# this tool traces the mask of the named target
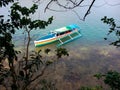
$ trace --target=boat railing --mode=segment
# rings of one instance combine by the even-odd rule
[[[80,32],[77,30],[73,31],[75,32],[71,32],[71,34],[69,34],[65,35],[71,38],[65,41],[62,41],[62,38],[59,37],[58,39],[60,42],[61,43],[56,46],[58,47],[69,42],[78,38],[82,36]],[[74,37],[71,36],[72,33],[77,33],[78,35]]]

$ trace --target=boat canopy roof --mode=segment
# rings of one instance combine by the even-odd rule
[[[59,33],[69,31],[67,30],[72,30],[80,27],[74,24],[73,24],[71,25],[57,29],[54,30],[55,33]]]
[[[70,30],[70,29],[66,27],[64,27],[54,30],[54,32],[59,33],[64,32]]]

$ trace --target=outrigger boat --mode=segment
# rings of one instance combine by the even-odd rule
[[[35,41],[34,42],[35,46],[37,47],[46,45],[52,43],[56,41],[57,41],[61,42],[57,45],[56,46],[58,47],[64,44],[76,39],[82,36],[80,30],[79,26],[75,25],[71,25],[57,29],[53,31],[52,31],[45,36],[42,37]],[[69,39],[66,40],[62,40],[67,37]]]

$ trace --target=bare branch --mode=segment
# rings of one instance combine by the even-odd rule
[[[56,1],[59,6],[64,8],[65,9],[74,9],[74,8],[79,6],[84,0],[81,0],[78,4],[74,3],[72,4],[74,5],[70,7],[69,5],[67,8],[67,6],[60,4],[58,0],[56,0]],[[70,1],[71,1],[72,0],[70,0]]]
[[[72,4],[76,5],[76,0],[75,1],[69,0]]]
[[[86,1],[84,0],[67,0],[63,1],[66,3],[64,4],[60,2],[62,1],[58,0],[49,0],[49,1],[46,6],[44,11],[45,13],[47,9],[53,11],[59,12],[63,12],[67,10],[73,10],[74,13],[78,16],[79,16],[73,9],[77,7],[84,7],[88,6],[88,9],[83,17],[82,21],[83,20],[85,20],[86,16],[90,14],[90,11],[92,7],[101,7],[105,5],[113,6],[120,5],[120,3],[114,4],[110,4],[105,0],[104,0],[104,4],[103,4],[99,6],[95,6],[93,5],[96,0],[92,0],[92,2],[88,5],[80,5],[84,2]],[[60,8],[61,6],[63,10],[58,10],[50,8],[51,3],[56,3]],[[43,0],[36,0],[36,4],[37,3],[41,1]],[[81,19],[80,18],[80,20],[81,20]]]
[[[49,7],[50,4],[54,1],[56,0],[51,0],[47,5],[44,10],[45,13],[46,11]]]
[[[51,11],[60,12],[65,12],[69,10],[58,10],[52,9],[48,7],[47,9]]]
[[[73,10],[73,11],[77,16],[79,16],[77,12],[76,13],[73,9],[75,9],[77,7],[84,7],[81,5],[84,1],[85,3],[85,0],[77,0],[79,1],[75,0],[65,0],[65,4],[61,3],[60,0],[49,0],[49,1],[46,6],[44,10],[45,13],[47,9],[52,10],[50,11],[63,12],[69,10]],[[91,0],[93,1],[89,4],[91,5],[85,5],[88,6],[88,9],[83,17],[82,21],[83,20],[85,20],[86,16],[91,13],[90,12],[90,11],[93,5],[96,0]],[[57,10],[55,9],[57,8],[53,9],[49,6],[53,3],[57,5],[62,8],[61,10]],[[37,0],[37,2],[41,1],[42,0]],[[81,21],[80,17],[79,18]]]
[[[93,0],[91,4],[88,9],[83,18],[84,21],[86,17],[89,13],[90,14],[91,7],[92,7],[95,1],[96,0]]]
[[[74,10],[72,10],[77,16],[79,19],[80,20],[84,21],[85,20],[81,19],[80,15]]]

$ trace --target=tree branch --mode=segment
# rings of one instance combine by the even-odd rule
[[[50,4],[54,1],[56,0],[51,0],[47,5],[44,10],[45,13],[46,11],[49,7]]]
[[[46,65],[42,70],[40,74],[30,81],[30,83],[31,83],[43,75],[47,67]]]
[[[46,65],[42,70],[41,73],[31,80],[30,79],[29,84],[28,82],[26,86],[25,84],[25,88],[24,86],[23,90],[27,90],[26,89],[29,85],[40,77],[43,76],[44,73],[47,67]]]
[[[49,1],[46,6],[44,10],[45,13],[47,9],[52,10],[50,11],[63,12],[67,10],[72,10],[77,7],[83,7],[83,6],[79,6],[86,0],[77,0],[79,1],[75,0],[65,0],[65,4],[60,3],[60,0],[49,0]],[[85,5],[85,6],[89,6],[88,9],[83,17],[84,18],[79,20],[85,20],[86,16],[91,13],[90,12],[90,11],[93,5],[96,0],[91,0],[93,1],[89,4],[91,5]],[[50,8],[51,3],[54,3],[52,2],[56,3],[59,7],[63,7],[61,8],[65,10],[59,10],[58,10]],[[40,2],[42,0],[37,0],[36,3]],[[79,16],[78,13],[77,15],[75,11],[72,12],[75,12],[76,15]]]
[[[86,17],[89,13],[90,14],[91,7],[92,7],[95,1],[96,0],[93,0],[91,4],[88,9],[83,18],[84,21]]]
[[[82,0],[77,4],[78,3],[73,3],[73,6],[69,7],[68,7],[64,5],[60,4],[58,0],[56,0],[57,4],[61,7],[65,8],[66,9],[73,9],[79,6],[84,0]],[[71,0],[70,1],[71,3]],[[73,2],[73,1],[72,0],[72,2]]]

